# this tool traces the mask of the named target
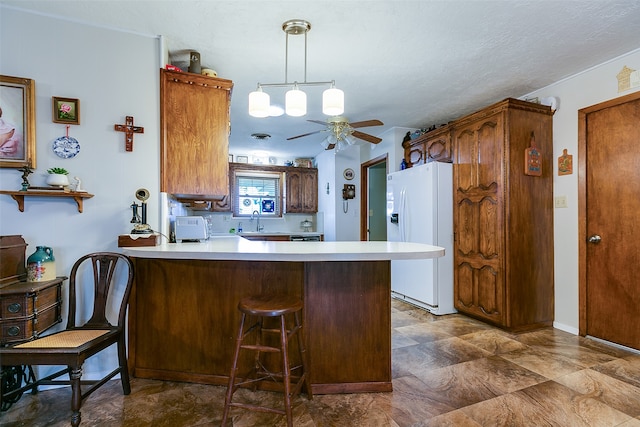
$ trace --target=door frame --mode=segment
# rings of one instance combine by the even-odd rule
[[[577,110],[578,112],[578,221],[579,229],[578,233],[579,245],[578,259],[579,263],[578,277],[579,283],[579,336],[586,336],[587,332],[587,250],[588,245],[587,238],[587,184],[586,175],[588,163],[587,158],[587,115],[594,112],[622,104],[640,99],[640,91]],[[617,142],[610,142],[614,144]]]
[[[368,200],[369,186],[368,173],[370,168],[386,161],[386,173],[388,176],[389,170],[388,153],[384,154],[361,164],[361,193],[360,202],[361,200],[360,209],[361,214],[360,223],[360,241],[368,241],[368,228],[369,222],[368,213]]]

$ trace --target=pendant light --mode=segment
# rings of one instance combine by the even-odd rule
[[[307,70],[307,33],[311,30],[311,25],[308,21],[295,19],[283,23],[282,28],[286,35],[285,54],[285,83],[258,83],[257,90],[249,94],[249,114],[254,117],[269,117],[270,100],[269,95],[262,91],[264,87],[290,87],[285,96],[285,111],[287,115],[297,117],[304,116],[307,111],[306,93],[300,90],[299,86],[311,86],[330,85],[330,88],[323,92],[323,113],[332,116],[339,115],[344,112],[344,95],[343,91],[335,87],[335,81],[306,82]],[[296,81],[289,83],[288,78],[288,39],[290,35],[304,35],[305,39],[304,48],[304,81],[300,82]]]
[[[249,93],[249,114],[254,117],[264,118],[269,116],[270,108],[270,97],[267,93],[263,92],[262,88],[258,87],[256,91]]]
[[[306,93],[300,90],[299,89],[297,84],[294,84],[294,88],[288,91],[287,91],[285,99],[285,110],[286,114],[290,116],[297,117],[304,116],[307,111],[307,100]]]
[[[338,116],[344,113],[344,93],[342,90],[335,88],[335,84],[332,82],[331,88],[324,91],[323,94],[323,114],[331,116]]]

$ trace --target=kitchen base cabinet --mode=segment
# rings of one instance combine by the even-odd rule
[[[241,315],[237,307],[240,298],[261,293],[284,293],[304,299],[303,318],[307,353],[309,358],[311,387],[314,394],[377,392],[392,392],[391,361],[391,318],[390,261],[287,262],[283,261],[243,261],[135,258],[136,270],[136,284],[130,297],[129,316],[129,363],[133,377],[227,385],[234,353],[234,344]],[[241,357],[241,366],[253,364],[250,353]],[[299,364],[297,352],[291,352],[292,364]]]
[[[512,99],[508,99],[452,123],[454,158],[454,307],[461,312],[509,330],[524,330],[552,325],[554,310],[553,237],[553,180],[552,113],[549,107]],[[538,149],[541,171],[541,176],[525,174],[525,152],[533,143]]]

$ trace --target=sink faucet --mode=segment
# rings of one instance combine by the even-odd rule
[[[264,228],[265,227],[260,224],[260,213],[258,210],[254,210],[252,213],[251,218],[249,219],[253,220],[254,219],[254,215],[256,215],[257,219],[256,231],[259,232],[261,232]]]

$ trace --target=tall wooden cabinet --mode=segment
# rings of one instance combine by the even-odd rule
[[[553,180],[552,113],[549,107],[512,99],[507,99],[452,123],[452,142],[454,150],[454,306],[461,312],[511,330],[524,330],[552,324],[554,311],[553,238]],[[542,176],[525,175],[525,150],[531,146],[532,132],[541,157]]]
[[[161,175],[160,190],[174,195],[178,198],[188,198],[219,200],[229,192],[228,171],[228,137],[230,129],[230,101],[233,84],[230,80],[204,76],[197,74],[168,71],[163,69],[160,76],[161,130]]]

